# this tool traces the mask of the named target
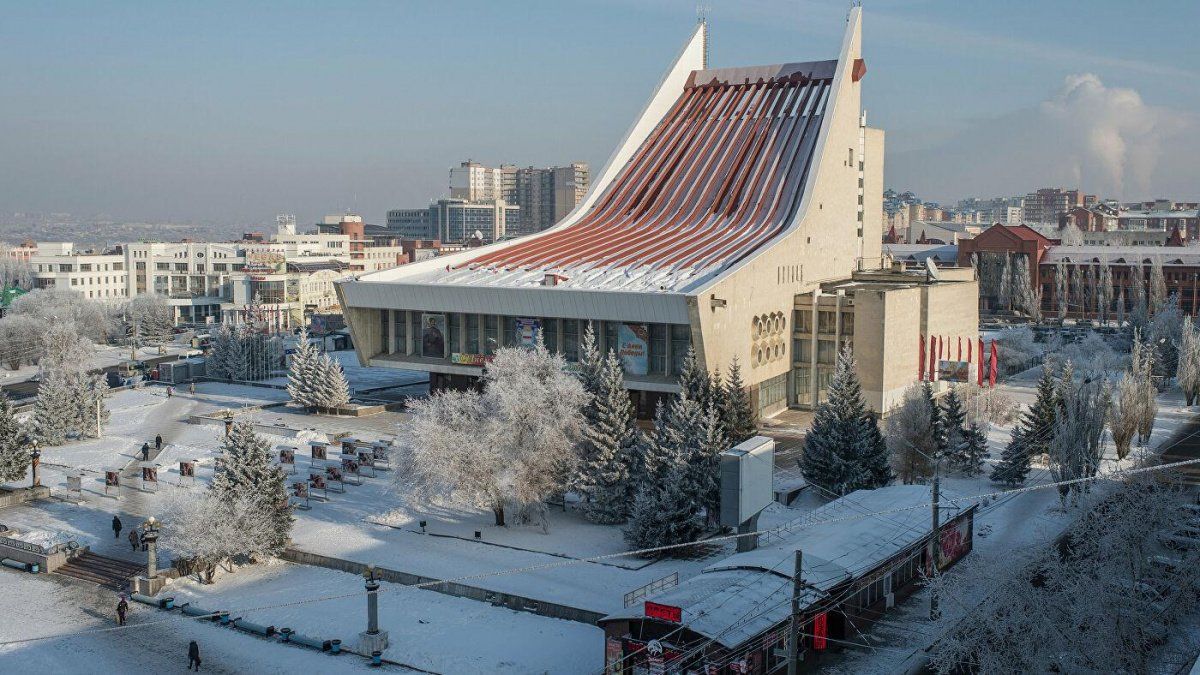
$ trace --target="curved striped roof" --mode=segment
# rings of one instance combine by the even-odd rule
[[[733,265],[784,231],[793,220],[801,202],[833,80],[836,60],[757,67],[693,71],[678,99],[591,208],[574,224],[462,262],[440,278],[444,282],[520,283],[522,277],[531,281],[550,271],[562,275],[570,284],[613,288],[680,285],[693,277]]]

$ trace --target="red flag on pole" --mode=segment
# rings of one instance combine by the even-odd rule
[[[978,349],[980,357],[977,370],[977,383],[979,387],[983,387],[984,371],[987,359],[984,350],[984,343],[981,337],[978,340]]]
[[[925,345],[924,336],[919,335],[918,338],[919,347],[918,368],[918,380],[922,382],[925,378]]]
[[[935,342],[936,338],[930,335],[929,340],[929,374],[928,381],[935,381],[936,367],[936,347]]]
[[[961,336],[957,336],[957,360],[962,362],[962,340]]]
[[[990,364],[989,375],[989,386],[994,388],[996,382],[997,376],[998,347],[995,340],[991,340]]]

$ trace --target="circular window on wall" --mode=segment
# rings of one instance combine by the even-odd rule
[[[762,326],[761,321],[759,317],[755,317],[752,321],[752,339],[757,339],[761,336]]]

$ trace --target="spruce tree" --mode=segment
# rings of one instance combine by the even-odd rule
[[[337,408],[347,406],[350,401],[350,392],[348,382],[340,363],[327,354],[322,354],[317,364],[316,389],[316,394],[317,405],[327,408]]]
[[[598,391],[594,394],[591,404],[584,409],[586,424],[580,446],[580,462],[578,475],[575,481],[575,490],[583,499],[582,511],[585,517],[592,522],[610,524],[625,522],[628,517],[631,505],[632,487],[632,456],[637,438],[633,407],[625,387],[620,360],[612,350],[604,360],[599,374]]]
[[[269,543],[271,552],[278,553],[286,546],[293,520],[288,505],[286,474],[281,468],[272,464],[272,449],[269,442],[255,433],[253,424],[248,421],[240,421],[233,424],[229,436],[223,440],[221,455],[217,458],[213,480],[209,488],[220,500],[228,502],[237,498],[251,499],[261,506],[262,516],[271,520],[272,539]]]
[[[992,481],[1014,487],[1022,485],[1025,481],[1030,469],[1030,454],[1026,443],[1025,432],[1022,426],[1018,425],[1013,428],[1010,441],[1001,455],[1000,461],[994,467],[991,476]]]
[[[660,404],[656,414],[654,430],[642,439],[642,473],[624,536],[627,543],[635,549],[640,549],[686,543],[695,540],[702,532],[702,525],[697,517],[698,504],[689,484],[689,467],[681,449],[679,434],[673,427],[666,406]],[[683,416],[691,416],[691,409],[697,408],[695,402],[680,396],[685,402]],[[679,555],[684,553],[684,549],[669,549],[665,555]],[[647,554],[653,558],[659,554]]]
[[[68,376],[72,399],[75,411],[74,427],[81,437],[97,437],[97,421],[101,430],[107,425],[111,416],[105,401],[110,392],[105,376],[92,376],[85,373],[75,373]]]
[[[850,346],[846,345],[839,354],[836,369],[830,385],[827,400],[817,408],[813,424],[806,437],[804,454],[801,460],[801,468],[805,479],[834,495],[843,495],[855,490],[881,487],[891,480],[891,470],[883,468],[890,457],[874,416],[866,407]]]
[[[924,394],[927,400],[931,416],[930,428],[937,448],[938,453],[944,455],[947,448],[946,427],[941,408],[938,404],[934,396],[931,382],[927,381],[922,384]]]
[[[725,433],[731,447],[747,440],[757,434],[756,416],[749,393],[742,378],[740,364],[735,356],[730,366],[728,379],[725,381],[722,411]]]
[[[707,410],[710,405],[716,402],[717,396],[713,389],[713,382],[706,371],[699,365],[694,348],[689,346],[682,364],[679,382],[682,394],[698,404],[701,410]]]
[[[945,397],[941,409],[940,420],[943,426],[943,433],[945,449],[945,454],[952,466],[957,465],[962,458],[960,452],[963,447],[965,436],[966,412],[958,395],[956,389],[952,387]]]
[[[25,476],[30,464],[30,452],[26,445],[24,432],[20,424],[15,418],[13,406],[7,395],[0,391],[0,482],[8,482],[20,480]]]
[[[46,371],[38,389],[38,393],[33,412],[33,432],[40,444],[44,446],[55,446],[64,443],[76,420],[76,411],[71,388],[66,375],[60,369]]]
[[[231,361],[234,338],[233,332],[229,324],[223,322],[218,328],[212,342],[211,352],[207,360],[207,371],[208,375],[215,378],[228,380],[233,379],[233,369]]]
[[[709,409],[702,414],[698,427],[689,442],[689,446],[693,449],[689,462],[690,468],[690,480],[694,494],[705,509],[707,519],[711,525],[715,525],[718,519],[720,504],[720,455],[730,447],[724,433],[721,417],[715,405],[710,404]]]
[[[979,475],[983,469],[983,460],[989,455],[986,436],[983,430],[977,422],[971,422],[967,427],[964,433],[961,444],[955,453],[954,467],[969,477]]]
[[[585,390],[594,396],[598,395],[604,375],[606,357],[600,351],[597,345],[595,333],[591,321],[586,324],[579,347],[578,373]]]
[[[298,337],[297,346],[294,351],[289,365],[287,390],[293,401],[306,408],[311,408],[315,406],[315,368],[317,357],[316,347],[309,341],[307,329],[302,327]]]
[[[1002,454],[1000,461],[993,470],[992,480],[1012,486],[1023,484],[1029,471],[1031,458],[1048,452],[1060,403],[1059,384],[1048,366],[1043,371],[1038,383],[1036,400],[1014,427],[1010,442]]]

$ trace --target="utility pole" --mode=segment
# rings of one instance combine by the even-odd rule
[[[932,496],[931,505],[932,527],[929,543],[928,558],[931,564],[930,607],[930,621],[937,621],[940,617],[936,580],[940,565],[939,506],[940,482],[940,456],[935,461],[935,471],[931,490]]]
[[[802,577],[802,551],[798,549],[795,553],[794,569],[788,647],[788,675],[797,675],[800,650],[800,624],[799,620],[800,606],[800,600],[804,584]]]
[[[101,419],[101,411],[102,399],[98,394],[96,397],[96,413],[95,417],[96,429],[96,438],[101,438],[102,434]]]

